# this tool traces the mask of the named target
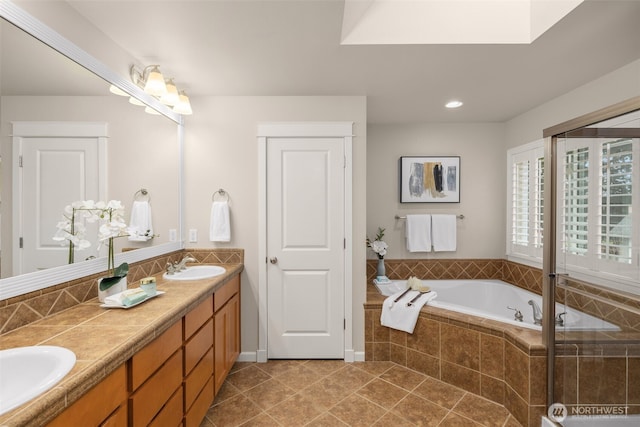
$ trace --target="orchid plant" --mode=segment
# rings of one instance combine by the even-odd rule
[[[378,230],[374,240],[372,241],[367,236],[366,242],[368,247],[369,247],[375,252],[379,259],[383,259],[387,252],[388,246],[383,240],[385,229],[378,227]]]
[[[123,263],[115,268],[114,238],[129,236],[124,217],[124,207],[120,201],[112,200],[108,202],[89,200],[85,201],[77,201],[65,207],[63,218],[57,225],[58,230],[54,236],[54,240],[69,244],[69,263],[74,263],[74,249],[82,250],[90,247],[91,243],[85,239],[86,229],[80,219],[85,219],[88,223],[101,222],[98,232],[99,249],[106,242],[108,246],[107,261],[108,276],[101,281],[100,290],[104,291],[115,284],[128,273],[128,263]]]

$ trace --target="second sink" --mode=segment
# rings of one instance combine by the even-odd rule
[[[184,270],[180,272],[169,274],[165,273],[162,277],[168,280],[197,280],[215,277],[225,273],[227,271],[224,267],[209,265],[197,265],[193,266],[189,266]]]
[[[75,365],[76,357],[74,353],[66,348],[54,346],[33,346],[14,348],[0,351],[0,414],[7,412],[48,390],[61,380],[71,369]]]

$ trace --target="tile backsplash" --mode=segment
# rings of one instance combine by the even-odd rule
[[[99,273],[19,296],[0,301],[0,334],[8,332],[33,322],[55,314],[81,303],[97,298],[97,279],[105,274]],[[194,257],[198,263],[218,264],[233,263],[244,263],[244,249],[188,249],[174,252],[131,264],[127,280],[130,287],[138,282],[141,278],[163,272],[167,263],[179,261],[184,256],[188,255]]]

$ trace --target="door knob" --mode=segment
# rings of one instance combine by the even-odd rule
[[[270,263],[272,264],[276,264],[278,262],[277,257],[272,257],[274,258],[270,258]]]

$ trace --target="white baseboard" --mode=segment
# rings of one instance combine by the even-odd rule
[[[237,360],[239,362],[250,362],[267,363],[267,352],[263,350],[253,351],[241,352]],[[365,362],[365,352],[357,352],[353,350],[346,350],[344,354],[344,361],[348,363],[355,362]]]
[[[241,352],[238,357],[237,361],[240,362],[256,362],[257,360],[256,352]]]

